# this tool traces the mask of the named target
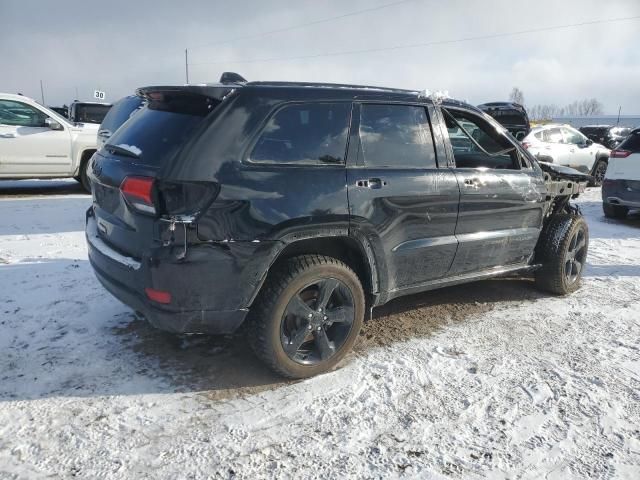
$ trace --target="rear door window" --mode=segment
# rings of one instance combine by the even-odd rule
[[[364,104],[361,106],[360,123],[361,156],[366,166],[377,168],[437,168],[436,157],[431,129],[425,108],[421,106],[400,105]]]
[[[250,156],[252,162],[275,164],[310,165],[333,164],[344,164],[351,108],[351,103],[309,103],[288,105],[280,109],[271,117],[258,139]]]
[[[125,128],[118,129],[108,142],[104,148],[114,154],[124,157],[135,158],[137,163],[160,167],[171,160],[191,137],[201,124],[206,116],[220,101],[199,95],[187,93],[158,93],[149,103],[130,119]]]

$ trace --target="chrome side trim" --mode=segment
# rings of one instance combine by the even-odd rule
[[[94,217],[90,217],[87,219],[86,232],[86,237],[90,247],[93,248],[105,256],[109,257],[110,259],[127,267],[133,270],[137,270],[141,268],[141,263],[133,258],[121,254],[110,247],[99,237],[97,229],[97,223]]]
[[[405,241],[395,246],[392,250],[392,252],[400,252],[408,250],[436,246],[446,245],[453,244],[457,244],[458,240],[455,235],[450,235],[448,236],[444,236],[418,239]]]
[[[403,242],[395,246],[391,252],[401,252],[415,249],[454,244],[477,241],[484,241],[500,239],[507,237],[517,237],[521,236],[530,237],[538,236],[541,229],[533,228],[521,228],[517,229],[512,229],[480,232],[416,239]]]
[[[613,205],[618,205],[625,206],[633,208],[640,208],[640,202],[634,202],[625,200],[618,197],[607,197],[607,202]]]
[[[538,236],[541,230],[537,228],[517,228],[519,229],[514,229],[490,231],[478,232],[455,235],[460,243],[479,241],[495,240],[507,237],[511,237],[524,236],[529,237]]]

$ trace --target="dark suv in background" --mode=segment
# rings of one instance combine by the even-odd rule
[[[102,121],[99,128],[97,138],[98,148],[101,148],[117,129],[127,121],[132,115],[143,107],[145,102],[144,98],[137,95],[130,95],[119,100],[113,104]]]
[[[87,212],[86,232],[91,263],[99,280],[108,290],[160,328],[174,332],[232,333],[245,323],[249,341],[257,355],[278,373],[298,379],[329,370],[347,353],[355,341],[367,311],[395,297],[509,273],[535,272],[537,286],[560,295],[577,290],[587,255],[588,227],[569,199],[580,193],[589,177],[572,169],[539,163],[511,137],[500,133],[494,120],[476,108],[457,101],[433,99],[413,91],[345,85],[269,82],[229,82],[203,86],[155,86],[137,90],[147,104],[116,131],[93,157],[91,172],[93,205]],[[454,151],[449,137],[467,138]]]
[[[502,125],[518,140],[524,139],[529,133],[531,129],[528,115],[524,106],[514,102],[490,102],[478,106],[478,108],[494,118]]]
[[[627,127],[623,127],[606,125],[588,125],[579,128],[579,131],[585,135],[588,138],[594,142],[605,146],[610,149],[616,148],[631,132],[631,128]]]

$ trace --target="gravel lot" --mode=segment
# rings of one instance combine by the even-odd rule
[[[87,260],[83,229],[84,212],[91,202],[74,181],[0,182],[0,376],[0,479],[77,478],[342,478],[346,475],[362,477],[539,479],[640,478],[640,215],[618,222],[603,218],[598,188],[578,199],[589,223],[591,238],[589,263],[583,288],[570,297],[560,298],[541,294],[525,279],[492,280],[404,298],[376,310],[374,319],[366,324],[355,352],[334,372],[302,382],[284,382],[264,369],[252,356],[241,338],[172,336],[153,329],[107,293],[96,281]]]

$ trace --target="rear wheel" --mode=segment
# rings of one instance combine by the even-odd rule
[[[569,294],[578,289],[581,283],[582,275],[586,262],[589,237],[588,228],[584,218],[578,215],[566,214],[560,214],[553,217],[543,231],[536,252],[536,261],[542,265],[540,269],[536,271],[536,284],[540,289],[561,295]]]
[[[603,203],[603,207],[604,215],[609,218],[614,218],[618,219],[625,218],[630,208],[620,205],[616,205],[604,202]]]
[[[305,255],[289,259],[273,271],[252,307],[248,323],[248,340],[257,356],[276,372],[288,378],[305,378],[330,370],[350,351],[356,340],[364,319],[365,299],[361,284],[356,274],[345,264],[334,258],[316,255]]]
[[[594,179],[590,182],[590,186],[601,186],[605,176],[608,164],[607,160],[602,159],[597,161],[592,174],[593,178]]]

